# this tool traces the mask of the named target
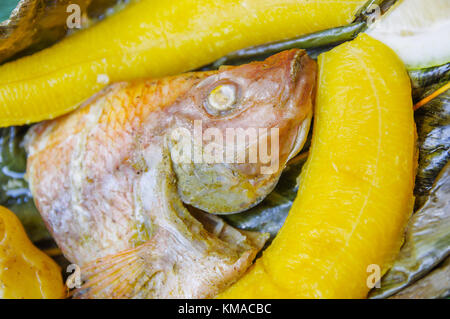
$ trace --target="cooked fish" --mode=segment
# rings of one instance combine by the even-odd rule
[[[306,138],[311,118],[317,65],[301,50],[294,49],[277,54],[263,61],[236,67],[224,67],[216,71],[189,73],[162,79],[113,84],[86,102],[72,114],[33,126],[27,136],[26,146],[28,154],[27,177],[36,205],[48,227],[67,259],[80,266],[85,284],[74,294],[80,298],[199,298],[212,297],[238,279],[250,265],[267,238],[267,234],[252,233],[234,229],[214,214],[240,212],[258,203],[273,189],[287,161],[301,149]],[[254,156],[249,152],[256,149],[271,155],[269,162],[265,156]],[[240,138],[226,139],[229,132],[245,135],[245,139]],[[205,134],[199,140],[196,134],[199,129]],[[252,139],[251,129],[261,134]],[[206,144],[208,134],[214,145]],[[231,142],[233,152],[228,156],[229,147]]]

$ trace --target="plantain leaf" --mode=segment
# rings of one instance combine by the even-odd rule
[[[405,243],[400,252],[393,266],[382,279],[380,288],[372,290],[371,297],[376,298],[383,298],[388,297],[401,290],[422,277],[450,255],[450,163],[448,163],[437,178],[424,205],[413,215],[409,222],[405,239]],[[450,289],[447,285],[446,289]]]
[[[429,102],[416,111],[415,118],[418,134],[419,156],[419,163],[415,187],[416,203],[415,208],[417,209],[422,206],[436,177],[441,170],[450,158],[450,91],[447,91]],[[443,85],[440,83],[432,86],[426,89],[422,97],[426,97],[437,89]]]
[[[410,70],[409,75],[411,79],[413,88],[422,88],[427,87],[438,82],[444,82],[450,80],[450,62],[442,65],[423,69],[415,70]]]
[[[442,65],[423,69],[415,70],[410,70],[409,75],[411,79],[413,91],[413,97],[415,100],[419,99],[424,95],[431,85],[441,82],[442,83],[450,81],[450,62]]]
[[[292,48],[307,49],[308,55],[314,58],[323,51],[327,51],[331,48],[341,43],[355,38],[358,34],[366,29],[366,22],[356,22],[346,26],[333,28],[309,34],[292,39],[271,43],[239,50],[231,53],[223,57],[212,64],[211,68],[217,68],[223,65],[237,65],[251,62],[257,60],[262,60],[273,54]]]
[[[28,235],[33,242],[51,238],[40,215],[35,206],[27,183],[24,178],[26,167],[26,154],[22,144],[24,135],[27,129],[26,127],[9,127],[9,128],[0,128],[0,204],[12,210],[20,219]]]
[[[450,256],[444,262],[430,273],[430,274],[414,283],[390,298],[395,299],[403,299],[446,298],[450,297]]]

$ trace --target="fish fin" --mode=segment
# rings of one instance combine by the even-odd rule
[[[133,298],[149,280],[151,280],[150,272],[154,273],[151,268],[151,263],[149,263],[147,253],[149,249],[152,249],[152,243],[148,242],[132,249],[126,250],[116,254],[103,257],[85,265],[81,269],[81,273],[84,284],[70,293],[72,297],[82,299],[101,298],[116,299]]]
[[[192,237],[180,232],[175,234],[159,226],[152,235],[150,240],[134,248],[99,258],[82,266],[81,273],[84,284],[71,293],[74,298],[128,299],[133,298],[169,298],[182,296],[192,298],[212,297],[241,276],[250,265],[256,255],[267,239],[267,234],[263,234],[238,230],[227,224],[223,220],[216,216],[198,211],[191,216],[186,209],[185,224],[188,217],[192,219],[192,223],[185,231],[191,231]],[[198,267],[197,272],[192,272],[192,266]],[[184,287],[183,281],[190,283]],[[202,239],[205,245],[199,245]]]

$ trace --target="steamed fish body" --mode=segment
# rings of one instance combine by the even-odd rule
[[[300,150],[307,134],[312,111],[312,102],[316,73],[316,64],[302,50],[289,50],[273,56],[264,61],[237,67],[226,67],[216,71],[192,73],[157,80],[114,84],[89,100],[80,109],[64,117],[34,126],[27,135],[28,166],[27,176],[36,205],[63,253],[70,261],[81,266],[85,284],[76,294],[82,297],[123,298],[127,297],[156,298],[184,297],[189,298],[212,297],[239,278],[251,263],[266,239],[266,235],[244,232],[233,228],[211,213],[225,213],[242,211],[262,200],[274,186],[287,160]],[[250,151],[255,145],[262,146],[266,136],[267,154],[276,154],[272,162],[258,157],[256,161],[238,161],[239,154],[250,157]],[[255,139],[236,140],[235,145],[226,143],[226,134],[230,131],[262,131]],[[208,131],[214,137],[214,152],[208,153]],[[223,159],[230,144],[235,151],[230,161]],[[199,141],[197,133],[200,127],[204,138]],[[189,204],[190,212],[183,204]]]

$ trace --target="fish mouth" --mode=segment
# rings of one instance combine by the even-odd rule
[[[306,141],[310,128],[312,117],[312,112],[309,112],[299,127],[296,134],[295,141],[287,158],[287,162],[288,161],[294,157],[300,152],[304,145]]]
[[[304,50],[299,50],[293,58],[291,65],[290,71],[293,84],[295,86],[294,95],[291,101],[296,104],[295,107],[304,108],[305,112],[301,115],[304,117],[298,127],[291,150],[286,161],[287,162],[298,154],[302,149],[306,141],[310,128],[313,115],[313,110],[315,86],[316,85],[312,84],[312,96],[308,97],[304,95],[305,89],[308,85],[304,81],[302,84],[302,77],[299,75],[303,72],[308,72],[309,65],[304,61],[310,59]],[[301,103],[306,100],[309,103]],[[298,111],[302,113],[301,110]]]

